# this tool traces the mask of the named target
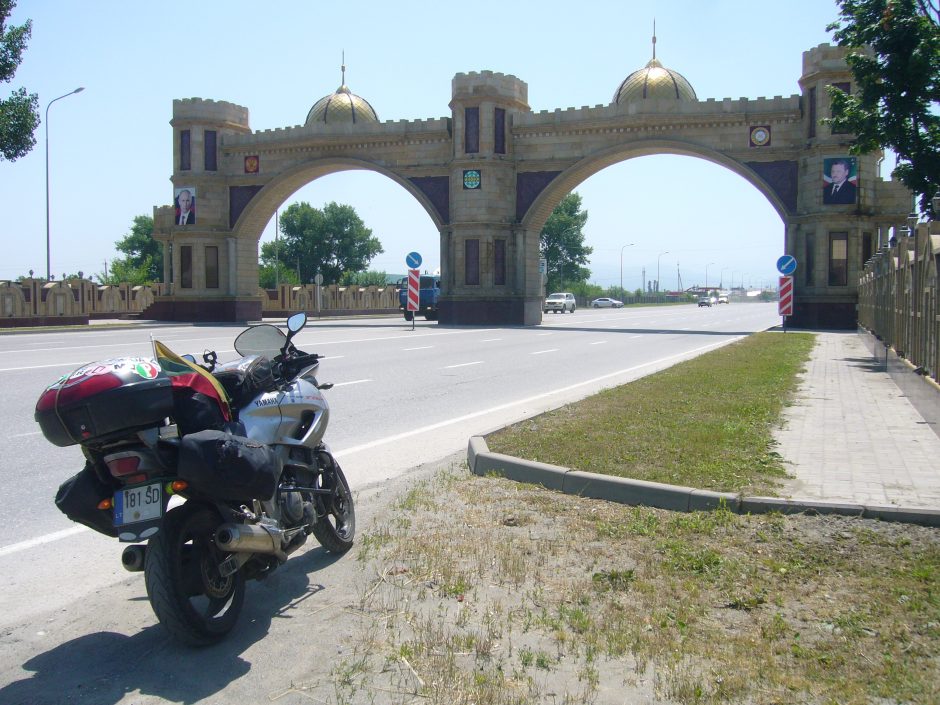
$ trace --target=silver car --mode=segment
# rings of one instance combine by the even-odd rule
[[[613,298],[605,297],[601,297],[591,301],[591,306],[594,308],[610,307],[615,308],[620,308],[624,306],[623,302]]]

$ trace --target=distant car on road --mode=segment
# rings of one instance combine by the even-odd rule
[[[543,305],[543,314],[551,310],[556,313],[560,312],[563,313],[570,311],[572,314],[576,309],[576,300],[572,293],[563,292],[559,293],[553,293],[548,296]]]
[[[719,304],[728,304],[729,300],[727,296],[723,295],[722,295],[718,297],[717,302]]]
[[[712,307],[712,301],[711,297],[705,296],[701,296],[698,301],[698,307]]]
[[[624,304],[619,300],[607,297],[601,297],[591,301],[591,306],[594,308],[610,307],[615,308],[621,308]]]

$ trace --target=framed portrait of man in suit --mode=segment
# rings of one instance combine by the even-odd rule
[[[858,195],[858,173],[857,159],[853,157],[838,157],[823,159],[823,174],[822,199],[824,204],[834,205],[856,204]]]
[[[196,223],[196,189],[193,187],[185,187],[175,190],[174,202],[175,210],[175,225],[190,225]]]

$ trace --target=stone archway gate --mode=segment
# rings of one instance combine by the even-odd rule
[[[555,205],[581,182],[605,167],[636,156],[674,153],[706,159],[736,172],[764,194],[780,216],[785,229],[781,251],[797,258],[793,326],[855,326],[858,276],[867,260],[887,243],[890,231],[903,225],[912,203],[910,191],[878,176],[879,153],[855,159],[856,203],[824,204],[823,173],[834,159],[847,156],[851,135],[833,134],[820,120],[828,115],[828,84],[852,85],[844,50],[824,44],[804,53],[799,95],[772,98],[677,101],[658,99],[534,113],[528,108],[526,83],[513,76],[486,71],[457,74],[452,81],[451,118],[378,123],[324,124],[252,132],[246,107],[198,98],[173,101],[174,196],[186,189],[195,197],[195,221],[179,223],[179,211],[170,206],[154,208],[154,236],[166,244],[165,277],[169,290],[146,312],[149,317],[183,320],[245,320],[261,318],[257,257],[259,237],[277,208],[300,187],[326,174],[353,169],[372,170],[391,178],[421,203],[440,232],[443,293],[439,321],[456,324],[538,324],[541,320],[542,281],[538,271],[539,233]]]

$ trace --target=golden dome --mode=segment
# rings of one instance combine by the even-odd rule
[[[665,68],[655,55],[655,47],[656,41],[654,24],[653,49],[653,58],[647,63],[645,67],[632,73],[620,84],[613,97],[613,103],[619,104],[641,99],[665,99],[697,101],[696,93],[689,82],[678,72]]]
[[[378,123],[379,119],[374,109],[368,101],[353,93],[345,84],[345,64],[342,68],[343,79],[342,84],[335,92],[322,98],[315,103],[308,113],[305,123],[306,127],[318,123],[333,124],[366,123]]]

